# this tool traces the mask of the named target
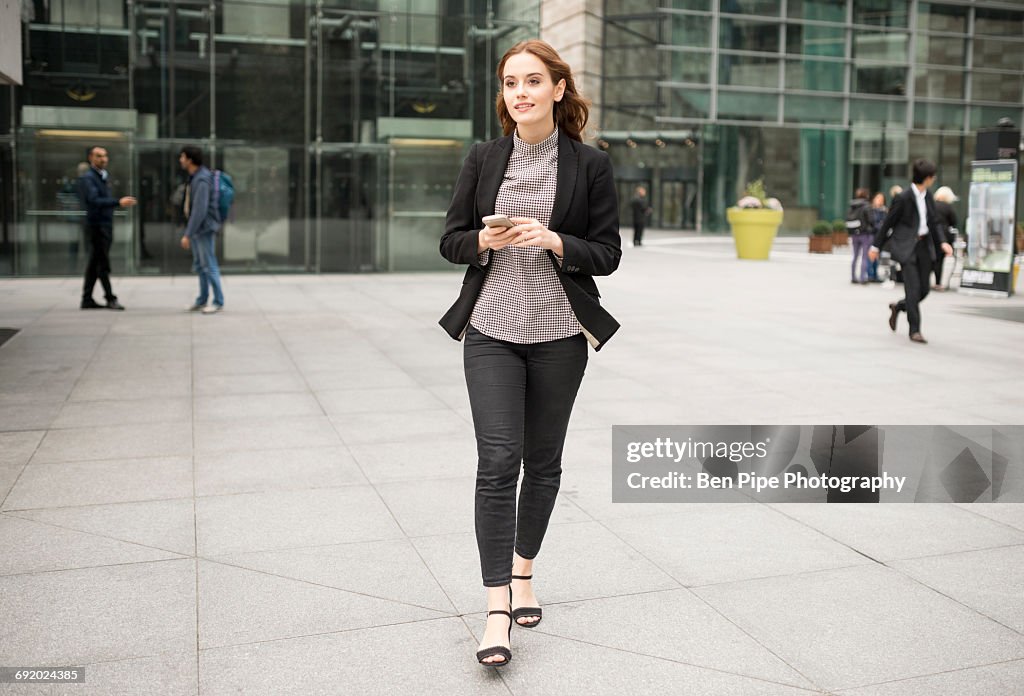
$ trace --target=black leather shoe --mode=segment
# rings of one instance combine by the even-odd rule
[[[910,335],[910,341],[923,344],[927,344],[927,341],[920,332],[915,332]]]
[[[897,324],[897,320],[899,313],[898,305],[895,303],[890,303],[889,308],[891,313],[888,322],[888,324],[891,330],[895,332]]]
[[[97,303],[91,298],[86,298],[81,301],[80,309],[101,309],[105,307]]]
[[[121,311],[125,310],[125,307],[122,305],[115,299],[107,302],[106,307],[107,309]]]

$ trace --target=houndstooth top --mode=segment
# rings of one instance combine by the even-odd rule
[[[469,322],[477,331],[495,339],[523,344],[529,344],[566,338],[580,333],[582,329],[569,303],[546,250],[539,247],[520,247],[508,246],[498,250],[485,250],[480,256],[481,263],[490,266]],[[531,217],[548,226],[556,191],[558,164],[558,128],[552,135],[538,144],[525,143],[515,132],[513,148],[495,203],[495,213],[513,217]]]

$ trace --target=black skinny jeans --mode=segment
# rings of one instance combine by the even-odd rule
[[[563,447],[572,408],[588,360],[587,343],[583,335],[534,344],[520,344],[491,339],[470,326],[465,336],[464,365],[477,442],[478,456],[475,509],[475,523],[484,587],[500,587],[511,582],[513,551],[530,560],[539,553],[559,488]],[[519,497],[517,521],[516,490],[521,463],[524,471]]]

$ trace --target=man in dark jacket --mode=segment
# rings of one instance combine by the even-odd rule
[[[91,244],[91,252],[85,273],[81,309],[96,309],[104,307],[93,300],[92,294],[97,278],[101,283],[105,292],[106,308],[114,310],[125,310],[112,291],[109,275],[110,271],[109,253],[113,238],[112,227],[114,209],[134,206],[137,202],[135,198],[128,196],[118,199],[113,197],[108,183],[109,175],[106,169],[109,159],[106,149],[95,145],[88,152],[89,169],[79,178],[79,191],[86,214],[86,237]]]
[[[179,164],[191,176],[185,191],[184,212],[187,223],[180,244],[186,250],[191,249],[193,256],[193,269],[199,276],[200,292],[193,304],[188,307],[188,311],[200,311],[205,314],[215,313],[223,309],[224,301],[218,263],[216,257],[216,232],[221,226],[220,214],[216,200],[213,174],[203,163],[202,151],[196,146],[184,146],[179,155]],[[213,304],[207,305],[211,286],[213,291]]]
[[[874,243],[868,254],[872,260],[878,257],[880,249],[886,244],[890,245],[893,258],[901,264],[904,279],[905,299],[890,305],[889,327],[895,332],[899,313],[906,310],[910,329],[910,340],[919,343],[927,343],[920,331],[921,318],[919,304],[929,293],[931,269],[939,253],[951,256],[953,247],[940,237],[934,201],[928,189],[935,182],[936,166],[929,161],[920,158],[913,163],[913,185],[895,197],[889,211],[875,235]],[[888,229],[892,229],[892,235],[887,239]]]
[[[651,212],[646,193],[646,189],[643,185],[635,188],[635,195],[631,201],[634,232],[633,245],[637,247],[641,246],[644,229],[647,219]]]

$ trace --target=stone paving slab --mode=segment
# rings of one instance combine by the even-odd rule
[[[85,669],[85,684],[55,685],[5,685],[4,693],[19,696],[74,696],[79,693],[91,696],[136,696],[143,694],[154,696],[198,696],[198,654],[193,651],[175,651],[131,658],[76,663]]]
[[[930,587],[1024,635],[1024,544],[893,562],[891,566]]]
[[[1024,680],[1024,660],[1017,660],[980,667],[951,671],[935,675],[889,682],[872,686],[836,691],[834,696],[992,696],[998,694],[1010,695],[1018,693]]]
[[[7,514],[12,517],[36,521],[66,529],[89,533],[97,537],[116,540],[191,557],[195,555],[195,525],[194,500],[190,497],[178,499],[92,505],[16,511]]]
[[[366,483],[366,479],[349,450],[341,446],[287,449],[227,451],[197,454],[195,458],[195,490],[197,495],[206,496],[331,487]]]
[[[196,651],[196,626],[195,559],[181,559],[0,577],[0,606],[4,607],[3,639],[0,643],[0,663],[6,666],[72,665],[86,662],[142,656],[171,651]]]
[[[909,678],[1007,660],[1024,658],[1024,636],[929,588],[892,569],[871,565],[695,588],[694,592],[819,686],[834,690],[875,682]]]
[[[812,571],[861,565],[871,562],[855,550],[792,520],[764,505],[720,505],[695,503],[678,505],[683,511],[664,515],[612,520],[605,524],[621,538],[662,567],[684,586],[696,586],[775,576],[786,576]],[[786,540],[785,549],[780,542],[781,538]]]
[[[319,585],[445,613],[455,613],[454,607],[417,550],[408,538],[383,541],[360,542],[274,551],[256,552],[212,557],[218,562]]]
[[[129,543],[31,521],[10,515],[0,515],[0,576],[58,570],[180,558],[177,554]]]
[[[603,694],[607,693],[920,695],[1009,695],[1024,676],[1024,617],[1020,614],[1024,505],[626,505],[611,503],[610,428],[615,423],[1024,423],[1020,322],[1007,320],[1024,302],[934,292],[923,305],[926,347],[908,342],[904,317],[894,335],[884,323],[900,290],[849,285],[847,255],[809,256],[803,239],[778,239],[769,263],[738,262],[727,238],[671,238],[655,233],[642,249],[625,248],[620,272],[598,280],[605,305],[623,324],[615,338],[590,360],[567,437],[562,488],[537,565],[536,591],[546,613],[540,628],[513,630],[514,661],[502,671],[486,671],[473,661],[484,619],[472,501],[476,455],[461,349],[435,323],[457,294],[461,273],[225,277],[228,309],[210,317],[182,311],[195,295],[195,277],[115,278],[126,312],[80,312],[78,278],[0,280],[0,325],[23,329],[0,348],[0,664],[84,663],[91,671],[85,690],[53,686],[10,693],[167,694]]]
[[[193,495],[192,473],[193,465],[190,457],[154,457],[127,459],[29,463],[2,505],[4,511],[77,506],[178,498]]]
[[[669,693],[691,696],[806,696],[822,692],[794,687],[764,678],[756,679],[648,655],[637,651],[607,648],[588,641],[563,640],[538,631],[518,630],[514,632],[515,659],[499,676],[512,692],[554,696],[580,692],[581,672],[586,673],[583,692],[597,696],[615,696],[625,693]],[[478,638],[482,635],[483,621],[470,622]]]
[[[419,621],[441,617],[443,613],[410,604],[321,585],[301,580],[202,559],[198,564],[199,646],[205,648],[250,643],[285,638],[330,633],[352,629]]]
[[[402,537],[400,528],[371,486],[348,486],[344,487],[200,497],[196,501],[196,525],[198,553],[208,555],[293,548],[350,542],[392,539]]]
[[[675,589],[547,605],[542,624],[531,630],[538,633],[655,657],[722,672],[768,680],[803,688],[814,688],[808,680],[687,589]]]
[[[181,422],[191,423],[193,403],[191,398],[162,396],[158,398],[124,400],[90,401],[70,401],[60,404],[61,408],[49,427],[54,429],[99,427],[113,423],[124,425]]]
[[[848,504],[835,506],[795,503],[771,505],[780,513],[799,521],[872,558],[883,562],[984,548],[1024,544],[1024,533],[953,506],[930,504],[892,505]]]
[[[230,694],[292,696],[344,693],[386,696],[397,694],[416,694],[443,696],[469,696],[510,693],[500,676],[486,672],[472,660],[466,660],[465,655],[474,652],[478,642],[459,618],[447,618],[312,636],[201,650],[199,654],[200,693],[211,696]]]

